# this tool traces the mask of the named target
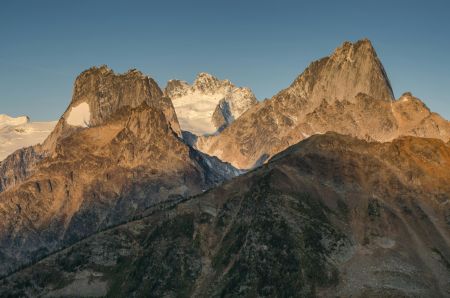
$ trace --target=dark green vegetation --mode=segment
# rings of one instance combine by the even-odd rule
[[[441,202],[444,194],[450,191],[447,181],[449,175],[450,149],[446,144],[423,139],[400,141],[395,144],[371,144],[335,134],[329,134],[311,138],[279,156],[268,164],[200,195],[171,203],[164,203],[144,213],[143,217],[92,236],[0,281],[0,297],[41,296],[172,297],[349,297],[445,297],[450,289],[448,282],[450,253],[447,243],[448,228],[445,221],[448,211]],[[441,151],[441,160],[418,163],[416,158],[422,149]],[[428,180],[428,174],[421,176],[424,171],[433,171],[436,179]],[[408,182],[411,175],[418,178]],[[403,177],[396,173],[409,173]]]
[[[110,297],[161,297],[165,295],[183,297],[200,295],[222,297],[245,296],[289,297],[296,296],[314,296],[317,288],[335,285],[338,281],[338,270],[329,260],[329,255],[338,249],[340,241],[346,241],[345,237],[333,228],[328,218],[329,210],[308,193],[283,193],[271,185],[276,177],[276,171],[269,171],[254,182],[250,188],[225,201],[217,216],[195,208],[204,198],[197,197],[179,205],[175,211],[163,210],[152,216],[105,232],[107,242],[93,248],[92,243],[99,240],[91,238],[53,257],[56,266],[52,269],[37,263],[40,270],[17,282],[13,295],[25,295],[24,289],[30,288],[29,279],[37,279],[39,289],[50,288],[57,291],[75,280],[76,272],[88,270],[97,272],[110,286],[106,294]],[[93,261],[93,255],[101,249],[101,262]],[[108,254],[112,254],[112,264],[108,264]],[[205,279],[205,285],[196,282]]]
[[[337,248],[337,244],[341,237],[333,228],[328,221],[326,209],[317,200],[304,193],[283,193],[271,187],[271,176],[277,173],[270,172],[252,186],[249,192],[242,197],[237,198],[240,207],[236,214],[232,215],[228,212],[221,213],[218,218],[219,223],[224,222],[228,230],[224,235],[219,251],[214,257],[212,265],[217,271],[226,273],[216,280],[217,285],[216,296],[267,296],[290,297],[298,295],[303,296],[313,296],[317,286],[323,287],[332,285],[337,282],[337,269],[327,261],[327,257]],[[327,247],[321,242],[325,240],[329,241]],[[233,222],[233,218],[239,218],[238,222]]]

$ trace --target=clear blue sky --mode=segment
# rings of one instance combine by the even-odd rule
[[[175,78],[192,81],[198,72],[205,71],[240,85],[251,87],[259,99],[271,96],[289,84],[311,61],[327,55],[345,40],[353,41],[365,37],[371,39],[387,71],[397,97],[405,91],[411,91],[423,100],[433,110],[450,120],[450,1],[263,1],[211,1],[65,1],[61,0],[49,1],[0,0],[0,112],[14,115],[27,114],[34,120],[58,119],[70,101],[74,79],[82,71],[94,65],[106,64],[119,73],[135,67],[155,78],[163,88],[168,79]]]

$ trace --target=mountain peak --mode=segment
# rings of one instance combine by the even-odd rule
[[[182,96],[186,94],[190,88],[190,86],[187,82],[182,80],[172,79],[173,80],[169,80],[164,91],[164,95],[173,98]]]
[[[114,74],[114,71],[106,65],[101,65],[99,66],[93,66],[87,69],[80,73],[80,74],[77,78],[83,77],[84,76],[88,76],[96,73],[104,75],[109,74]]]
[[[13,126],[22,125],[28,123],[29,123],[30,120],[28,116],[11,117],[11,116],[4,114],[0,114],[0,128],[6,126]]]
[[[197,80],[201,79],[200,80],[205,78],[208,79],[219,80],[216,77],[211,74],[210,74],[206,72],[201,72],[197,74],[196,79]]]
[[[182,80],[169,80],[163,94],[172,99],[182,129],[196,135],[205,135],[213,134],[227,126],[257,102],[256,98],[249,88],[237,87],[228,80],[221,80],[214,76],[205,72],[201,72],[197,76],[192,85]]]
[[[281,91],[272,98],[261,103],[244,114],[219,134],[198,140],[196,146],[205,152],[231,163],[237,168],[246,169],[261,165],[270,156],[305,138],[328,131],[334,131],[359,137],[367,140],[388,141],[400,135],[410,135],[439,138],[447,142],[450,137],[450,127],[449,122],[432,112],[418,99],[407,94],[395,101],[389,80],[372,44],[367,38],[356,42],[344,42],[329,56],[313,62],[299,75],[289,87]]]
[[[353,43],[349,41],[345,41],[340,47],[336,48],[330,58],[335,59],[343,58],[350,62],[354,62],[355,57],[353,56],[360,55],[370,55],[376,58],[376,52],[370,40],[366,38]]]
[[[386,73],[382,64],[378,58],[376,52],[371,43],[368,39],[363,39],[354,43],[346,41],[339,47],[328,57],[323,58],[312,63],[292,84],[289,88],[282,91],[279,95],[286,95],[282,98],[302,98],[309,102],[309,107],[313,109],[325,99],[330,102],[346,100],[350,102],[357,101],[356,95],[359,93],[364,93],[374,98],[390,102],[394,100],[394,96],[392,88]]]
[[[409,118],[411,119],[415,118],[416,119],[420,119],[424,116],[420,116],[420,114],[424,114],[428,115],[431,111],[423,101],[413,95],[411,92],[407,91],[402,94],[395,103],[395,106],[401,107],[402,113],[402,115],[409,113]]]
[[[406,91],[398,98],[397,102],[403,101],[402,102],[412,101],[421,102],[423,104],[421,100],[413,95],[412,92],[408,91]]]
[[[407,91],[403,93],[398,100],[404,100],[408,99],[415,98],[412,93],[413,92]]]
[[[132,69],[122,74],[117,74],[107,66],[104,65],[99,67],[92,67],[87,70],[82,72],[75,80],[72,100],[69,106],[59,122],[56,128],[45,142],[45,148],[50,149],[54,147],[57,140],[62,136],[66,136],[77,129],[101,125],[113,118],[122,109],[126,107],[135,108],[144,103],[150,106],[156,106],[164,110],[165,115],[175,133],[181,137],[181,133],[172,104],[168,98],[164,98],[161,90],[156,82],[151,78],[136,69]]]
[[[117,74],[111,69],[105,65],[98,67],[92,67],[82,73],[76,78],[74,92],[71,105],[69,109],[74,105],[78,105],[82,103],[87,103],[93,112],[93,120],[95,125],[107,118],[123,106],[137,107],[144,102],[158,101],[162,96],[162,91],[154,80],[136,69],[131,69],[122,74]]]
[[[204,92],[205,93],[210,93],[219,88],[223,85],[224,81],[220,81],[219,79],[212,75],[204,72],[200,72],[197,76],[193,84],[193,87]]]

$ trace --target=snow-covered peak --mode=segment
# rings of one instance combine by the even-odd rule
[[[221,80],[210,74],[203,72],[198,74],[192,85],[180,80],[170,80],[164,90],[164,94],[172,99],[177,115],[182,130],[190,132],[197,135],[204,135],[213,134],[227,126],[236,119],[249,108],[257,102],[255,97],[249,88],[237,87],[228,80]]]
[[[8,126],[16,126],[25,124],[29,122],[29,117],[27,116],[12,117],[5,114],[0,114],[0,128],[2,128]]]
[[[12,117],[0,113],[0,161],[7,157],[8,155],[21,148],[26,147],[40,143],[48,136],[56,125],[56,121],[48,122],[31,122],[28,116]]]
[[[220,87],[220,81],[215,77],[207,73],[199,73],[194,82],[193,87],[199,90],[199,91],[208,92],[214,92],[214,90]]]
[[[214,76],[208,73],[204,72],[199,72],[201,73],[198,73],[194,82],[195,83],[199,83],[203,81],[207,81],[211,80],[218,81],[218,79]]]
[[[210,74],[203,72],[202,72],[197,75],[192,87],[193,89],[206,94],[213,94],[218,92],[219,91],[225,92],[229,89],[234,87],[234,85],[228,80],[220,80],[214,76]]]

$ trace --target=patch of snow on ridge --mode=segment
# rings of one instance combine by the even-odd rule
[[[84,102],[74,107],[72,107],[66,120],[68,124],[73,126],[88,127],[90,123],[91,116],[89,104],[85,102]]]

